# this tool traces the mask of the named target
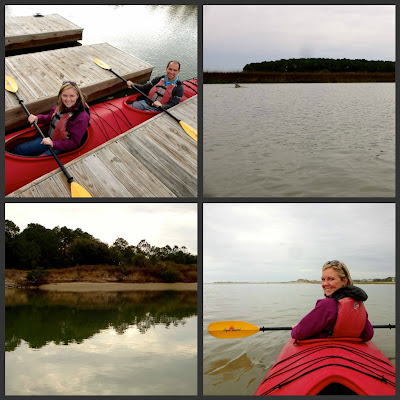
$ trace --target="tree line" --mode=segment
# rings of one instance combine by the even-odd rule
[[[266,61],[255,63],[246,64],[242,71],[247,72],[337,72],[367,72],[371,73],[380,72],[395,72],[395,62],[389,61],[371,61],[363,59],[355,59],[353,60],[344,58],[342,59],[315,58],[302,58],[296,59],[284,59],[273,61]]]
[[[66,268],[84,265],[104,265],[133,266],[141,268],[156,266],[159,262],[168,261],[183,265],[192,265],[197,264],[197,256],[190,254],[186,247],[170,246],[158,247],[150,245],[146,240],[142,240],[135,246],[131,245],[123,238],[117,238],[111,246],[101,241],[79,228],[74,230],[64,227],[56,227],[52,229],[48,229],[38,223],[31,223],[22,231],[13,221],[5,220],[5,268],[9,269],[32,270],[39,268],[48,269]]]

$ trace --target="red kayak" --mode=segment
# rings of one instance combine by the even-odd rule
[[[395,368],[376,346],[372,341],[364,342],[360,339],[346,338],[340,339],[314,339],[297,341],[292,338],[287,342],[265,378],[256,391],[255,395],[367,395],[395,395]]]
[[[70,152],[57,155],[64,165],[65,164],[151,118],[160,113],[157,112],[149,112],[137,110],[129,106],[140,94],[119,98],[94,105],[90,107],[90,123],[82,145],[78,148]],[[14,191],[45,174],[58,168],[58,165],[53,156],[23,156],[11,154],[10,150],[21,143],[32,139],[40,135],[33,126],[5,136],[5,191],[6,195]],[[197,94],[197,79],[195,78],[184,82],[184,95],[181,102]],[[42,131],[46,134],[47,126],[39,125]]]

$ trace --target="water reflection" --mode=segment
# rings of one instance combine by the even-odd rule
[[[67,345],[73,343],[81,343],[85,340],[106,329],[113,328],[117,334],[123,335],[127,329],[134,326],[140,333],[145,334],[148,330],[157,325],[163,325],[167,328],[171,326],[185,325],[187,319],[197,314],[197,292],[191,291],[160,291],[110,292],[53,292],[29,290],[7,289],[5,300],[6,307],[5,320],[5,348],[8,352],[13,351],[24,341],[32,348],[38,349],[51,342],[60,345]]]
[[[197,76],[197,5],[62,5],[58,4],[48,5],[5,5],[5,17],[24,16],[30,16],[39,12],[44,15],[51,14],[58,14],[84,29],[81,44],[88,45],[105,42],[150,63],[154,67],[152,77],[165,73],[165,68],[168,61],[172,59],[178,59],[182,66],[179,76],[181,80],[189,79]],[[94,18],[87,18],[90,14]]]

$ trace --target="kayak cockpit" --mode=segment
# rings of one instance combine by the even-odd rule
[[[12,150],[18,145],[26,142],[36,138],[40,136],[38,132],[34,128],[17,134],[9,139],[5,141],[5,152],[9,154],[17,157],[28,158],[33,158],[54,157],[50,155],[48,156],[39,156],[41,155],[33,156],[26,156],[12,153]],[[63,154],[67,154],[78,151],[83,147],[86,142],[88,138],[88,131],[86,131],[82,139],[80,146],[76,149],[75,149],[70,152],[62,153]],[[47,129],[44,129],[41,127],[42,132],[47,132]]]
[[[355,392],[346,386],[336,382],[328,385],[318,393],[316,394],[319,395],[357,395],[359,394]]]

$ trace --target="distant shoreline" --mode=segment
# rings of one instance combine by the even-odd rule
[[[215,71],[211,72],[203,72],[203,84],[232,84],[237,83],[241,84],[262,83],[363,83],[368,82],[372,83],[381,82],[395,82],[395,73],[393,72],[332,72],[220,72]]]

